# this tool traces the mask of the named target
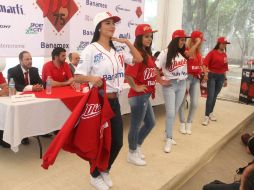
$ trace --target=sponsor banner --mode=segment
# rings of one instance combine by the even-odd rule
[[[62,47],[66,49],[67,53],[75,51],[80,52],[91,42],[94,33],[93,18],[98,12],[107,11],[119,16],[121,20],[116,26],[115,37],[126,38],[133,42],[135,37],[134,33],[136,25],[143,22],[144,10],[144,0],[129,0],[127,4],[125,0],[120,0],[116,1],[112,0],[43,0],[6,0],[0,2],[0,34],[1,38],[0,49],[0,57],[17,57],[20,51],[27,50],[34,56],[39,56],[50,57],[53,47]],[[116,46],[122,49],[126,49],[126,46],[117,43]]]

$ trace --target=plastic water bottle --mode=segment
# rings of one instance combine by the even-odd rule
[[[9,87],[9,97],[11,97],[11,96],[15,95],[15,83],[13,78],[10,78],[9,85],[8,83]]]
[[[46,86],[46,94],[52,94],[52,80],[51,76],[49,76],[47,77]]]

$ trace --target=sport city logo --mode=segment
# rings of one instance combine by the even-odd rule
[[[123,11],[130,12],[130,9],[124,8],[121,7],[121,5],[117,5],[115,8],[116,12]]]
[[[24,13],[22,5],[16,4],[16,6],[2,5],[0,5],[0,13],[15,14],[20,15],[24,15]]]
[[[26,29],[26,34],[37,34],[41,32],[42,32],[43,28],[43,24],[39,23],[31,23],[28,29]]]
[[[140,18],[143,13],[141,7],[139,7],[141,6],[137,7],[135,12],[138,18]]]
[[[74,0],[37,0],[37,3],[43,12],[43,17],[47,17],[48,19],[57,31],[60,32],[62,29],[74,15],[78,10],[78,8]]]
[[[81,119],[86,119],[94,117],[100,114],[101,112],[101,105],[99,104],[86,104],[85,110],[84,111],[81,117]]]
[[[83,51],[87,45],[88,46],[90,43],[91,42],[84,41],[80,41],[80,43],[78,47],[77,46],[77,51]]]

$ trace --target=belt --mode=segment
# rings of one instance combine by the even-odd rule
[[[113,99],[118,98],[118,93],[114,92],[110,93],[106,93],[106,95],[109,99]]]

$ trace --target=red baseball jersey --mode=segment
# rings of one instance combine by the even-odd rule
[[[190,74],[196,77],[200,77],[202,72],[202,57],[200,53],[197,53],[196,56],[189,57],[189,59],[187,61],[187,68],[188,74]]]
[[[96,167],[100,171],[105,171],[107,168],[110,154],[111,140],[111,135],[110,120],[114,115],[107,98],[107,96],[101,97],[98,92],[98,88],[93,87],[89,93],[83,97],[68,119],[64,125],[61,130],[50,145],[47,151],[43,157],[42,168],[47,169],[51,165],[53,165],[57,155],[61,148],[68,152],[75,153],[80,157],[85,160],[89,161],[91,166],[90,171],[92,173]]]
[[[131,76],[134,80],[135,84],[140,85],[146,85],[147,87],[147,91],[145,92],[137,92],[132,88],[130,88],[129,92],[128,97],[138,96],[143,94],[150,93],[154,94],[155,90],[156,78],[156,66],[153,57],[149,56],[147,61],[147,65],[142,62],[143,63],[137,63],[133,65],[128,65],[125,72],[125,75],[127,75]]]
[[[209,71],[214,73],[223,74],[227,71],[228,71],[228,62],[226,53],[222,52],[220,52],[217,50],[212,50],[212,51],[208,53],[206,57],[205,56],[204,65],[206,65],[207,66]]]

